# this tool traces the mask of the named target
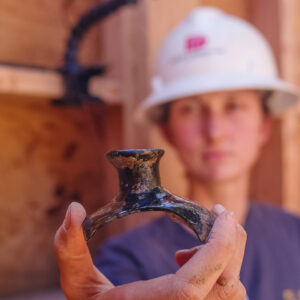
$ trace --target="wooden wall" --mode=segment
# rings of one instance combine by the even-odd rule
[[[57,269],[52,245],[54,233],[62,220],[67,205],[72,201],[82,202],[89,212],[110,200],[117,190],[117,175],[104,158],[104,153],[112,149],[128,147],[163,147],[168,151],[161,162],[162,181],[167,188],[178,194],[185,195],[186,189],[184,171],[171,147],[153,130],[136,126],[133,119],[133,112],[136,106],[150,91],[151,66],[160,43],[172,28],[185,17],[188,12],[198,5],[214,5],[254,23],[266,36],[274,49],[282,77],[300,86],[300,21],[300,0],[265,0],[187,0],[141,0],[137,6],[125,8],[101,25],[93,28],[84,41],[80,53],[80,60],[85,63],[106,62],[110,68],[106,77],[117,83],[121,100],[114,105],[86,105],[80,108],[64,108],[51,106],[47,95],[33,98],[19,93],[1,91],[0,79],[0,231],[0,296],[55,286],[58,282]],[[0,0],[0,61],[10,62],[55,68],[61,65],[65,42],[71,26],[82,13],[101,0],[60,0],[56,1],[40,0],[27,0],[26,5],[16,0]],[[300,213],[299,186],[298,182],[300,163],[298,157],[300,145],[299,116],[297,110],[291,110],[280,119],[274,120],[274,134],[253,174],[252,196],[284,207],[296,213]],[[104,229],[92,243],[92,248],[101,240],[153,217],[149,215],[126,218]],[[12,75],[11,83],[15,82]]]
[[[73,201],[79,201],[84,205],[89,213],[110,200],[118,188],[117,176],[104,156],[107,151],[117,148],[122,148],[122,108],[120,104],[102,106],[98,104],[88,105],[81,107],[58,107],[50,104],[51,90],[42,97],[29,96],[35,85],[44,84],[44,72],[35,71],[34,77],[27,77],[28,71],[16,68],[5,76],[6,69],[1,69],[0,90],[0,242],[0,297],[19,293],[58,286],[58,273],[53,245],[53,239],[55,232],[62,221],[68,204]],[[79,1],[67,1],[29,0],[25,3],[15,0],[0,0],[0,61],[57,69],[61,65],[66,41],[71,27],[82,13],[99,2],[95,0]],[[100,27],[96,25],[84,40],[80,52],[80,61],[85,64],[96,63],[102,59]],[[60,78],[53,73],[49,78],[55,78],[48,83],[57,91],[61,91]],[[103,230],[93,242],[91,246],[111,233]]]
[[[28,0],[20,5],[20,1],[11,0],[0,0],[0,39],[1,43],[0,52],[0,61],[19,63],[40,66],[45,66],[51,68],[56,68],[62,63],[62,57],[65,47],[65,42],[71,28],[81,14],[100,1],[98,0],[89,0],[85,1],[75,0],[60,0],[56,1],[40,0]],[[99,42],[100,38],[96,27],[87,37],[83,45],[80,58],[87,63],[91,63],[99,60],[100,44]]]
[[[117,186],[117,182],[112,169],[104,158],[104,154],[112,148],[120,148],[120,107],[102,107],[98,105],[93,107],[86,107],[90,110],[87,114],[81,109],[54,107],[48,105],[45,100],[41,99],[41,103],[29,103],[29,99],[24,105],[20,100],[16,103],[9,97],[1,98],[0,111],[0,192],[1,196],[0,207],[1,214],[0,223],[0,295],[21,292],[50,287],[56,285],[58,281],[58,277],[53,245],[53,237],[64,216],[68,204],[73,201],[77,201],[83,204],[90,213],[107,201],[112,197]],[[97,236],[103,239],[103,232]]]

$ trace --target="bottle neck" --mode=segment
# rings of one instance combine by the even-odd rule
[[[145,191],[150,190],[160,185],[160,179],[158,167],[158,162],[144,161],[134,165],[132,167],[118,168],[119,177],[120,185],[120,193],[137,193]]]

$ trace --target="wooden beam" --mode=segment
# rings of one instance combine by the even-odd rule
[[[300,107],[298,104],[298,107],[291,109],[283,116],[282,133],[283,155],[282,153],[284,167],[283,188],[283,204],[285,208],[300,215],[300,188],[299,184],[300,166],[299,150],[300,142],[300,122],[299,115]],[[281,38],[280,42],[281,56],[281,68],[283,78],[296,85],[300,86],[300,70],[299,72],[300,58],[299,52],[300,44],[300,36],[299,38],[300,23],[299,19],[300,15],[300,0],[294,0],[286,1],[284,0],[278,0],[279,6],[281,24],[280,31]]]
[[[15,67],[0,66],[0,94],[5,94],[23,96],[29,96],[35,98],[54,99],[62,96],[64,91],[62,76],[58,73],[54,71],[43,71],[35,69],[31,69]],[[110,78],[96,78],[91,81],[90,88],[90,92],[100,97],[109,103],[114,104],[120,103],[121,97],[120,98],[119,82]]]
[[[273,120],[272,133],[270,140],[264,148],[262,152],[259,160],[252,172],[250,197],[256,201],[267,203],[275,205],[281,206],[283,202],[283,179],[285,175],[285,167],[282,158],[283,147],[282,136],[282,119]],[[270,0],[261,1],[259,0],[249,0],[248,19],[265,37],[269,43],[276,57],[278,67],[280,67],[280,31],[279,10],[278,1]],[[268,12],[269,18],[266,18],[266,12]]]

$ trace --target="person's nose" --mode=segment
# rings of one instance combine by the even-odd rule
[[[223,118],[220,113],[212,112],[210,112],[207,116],[204,121],[205,123],[203,127],[204,129],[204,133],[208,141],[212,142],[216,142],[223,139],[226,133],[226,126]]]

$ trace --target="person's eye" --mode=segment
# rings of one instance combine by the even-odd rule
[[[236,111],[241,110],[244,108],[244,105],[238,102],[231,102],[226,105],[226,109],[228,112],[232,112]]]
[[[199,109],[198,105],[192,103],[188,103],[184,105],[180,108],[180,112],[185,115],[197,113],[199,110]]]

